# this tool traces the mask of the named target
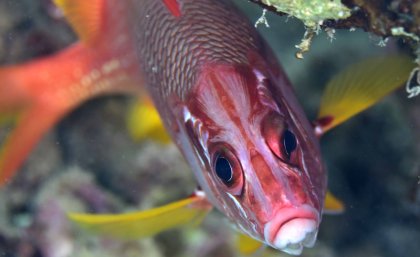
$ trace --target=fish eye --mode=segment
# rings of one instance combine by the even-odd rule
[[[283,117],[276,113],[270,113],[264,118],[262,125],[262,133],[264,137],[267,144],[272,152],[280,159],[284,161],[290,161],[293,157],[293,153],[297,148],[298,144],[297,139],[294,133],[289,129],[288,129]]]
[[[213,156],[213,164],[212,166],[213,174],[217,181],[222,185],[222,189],[232,194],[237,196],[241,195],[243,189],[244,183],[244,177],[242,167],[240,162],[235,153],[231,150],[229,146],[217,144],[216,146],[213,146],[211,151]]]
[[[290,157],[293,151],[296,149],[297,145],[296,137],[295,136],[290,130],[286,129],[283,134],[282,138],[283,142],[283,146],[284,152],[288,159],[290,159]]]
[[[222,181],[224,183],[227,185],[228,185],[232,182],[233,178],[233,172],[232,167],[229,161],[226,157],[221,154],[220,153],[216,160],[215,167],[215,171],[217,175]]]

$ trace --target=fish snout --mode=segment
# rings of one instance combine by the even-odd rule
[[[315,243],[316,238],[320,221],[318,212],[312,207],[308,205],[304,205],[295,209],[294,207],[288,208],[284,208],[278,211],[272,220],[265,224],[264,229],[264,236],[267,243],[273,247],[292,255],[299,255],[302,253],[303,247],[312,247]]]

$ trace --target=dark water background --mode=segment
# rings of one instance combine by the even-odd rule
[[[212,213],[201,227],[170,231],[151,239],[127,242],[95,237],[80,230],[66,220],[65,211],[124,212],[151,207],[187,196],[196,187],[191,172],[174,147],[145,142],[136,143],[128,136],[125,124],[125,114],[131,99],[122,95],[91,100],[66,117],[42,139],[12,183],[0,190],[0,256],[15,257],[116,256],[215,256],[219,257],[238,256],[233,244],[234,234],[220,214]],[[304,251],[303,256],[333,257],[337,256],[410,257],[420,256],[420,96],[409,100],[403,88],[372,108],[333,130],[322,139],[323,154],[329,170],[330,190],[346,204],[346,213],[338,216],[324,216],[315,248]],[[338,31],[331,43],[325,32],[316,37],[310,51],[303,60],[295,60],[294,53],[304,31],[303,25],[295,19],[268,14],[269,29],[260,24],[259,28],[274,49],[295,87],[298,96],[310,118],[315,118],[323,87],[328,80],[345,66],[370,56],[397,51],[400,43],[390,40],[384,48],[377,46],[381,39],[361,31]],[[75,36],[47,0],[0,0],[0,61],[1,65],[18,63],[56,52],[75,40]],[[256,21],[263,11],[257,6],[238,0],[252,22]],[[266,252],[263,256],[284,256],[277,252]]]

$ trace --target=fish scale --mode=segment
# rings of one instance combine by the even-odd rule
[[[205,63],[247,63],[247,53],[251,50],[256,50],[260,39],[243,16],[238,14],[237,10],[227,1],[216,1],[198,0],[178,1],[182,13],[180,17],[175,17],[169,12],[161,1],[151,0],[135,1],[137,5],[136,12],[137,19],[135,28],[136,36],[136,42],[139,53],[141,67],[147,75],[148,86],[153,98],[161,98],[165,99],[175,92],[183,101],[196,80],[197,73]],[[155,101],[159,109],[163,108]]]

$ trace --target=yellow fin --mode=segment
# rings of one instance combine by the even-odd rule
[[[359,63],[352,65],[337,75],[327,84],[326,89],[322,98],[318,118],[320,129],[317,134],[323,134],[328,130],[347,120],[353,116],[371,106],[404,83],[408,78],[410,72],[415,66],[409,57],[398,55],[384,56],[368,59]]]
[[[104,6],[104,0],[53,0],[56,5],[63,11],[67,19],[81,40],[86,43],[90,43],[96,39],[101,32],[101,28],[103,24]]]
[[[258,251],[264,247],[266,246],[261,242],[246,235],[242,233],[237,233],[236,238],[236,247],[241,254],[246,255],[250,255]]]
[[[122,214],[100,214],[96,215],[90,214],[82,214],[72,213],[68,214],[70,219],[89,231],[93,232],[97,234],[109,236],[120,239],[139,239],[137,238],[152,236],[158,233],[183,225],[190,223],[197,224],[202,221],[206,214],[210,211],[212,207],[204,196],[196,195],[183,200],[149,210],[132,213]]]
[[[159,115],[157,111],[154,107],[150,100],[143,98],[135,102],[131,107],[128,113],[127,122],[127,126],[129,131],[131,135],[134,139],[139,141],[143,140],[147,138],[152,138],[152,139],[162,143],[167,144],[171,142],[171,139],[165,129],[162,123]]]
[[[343,212],[344,212],[345,208],[344,204],[331,193],[332,192],[327,191],[324,204],[324,213],[329,214],[339,214]]]

